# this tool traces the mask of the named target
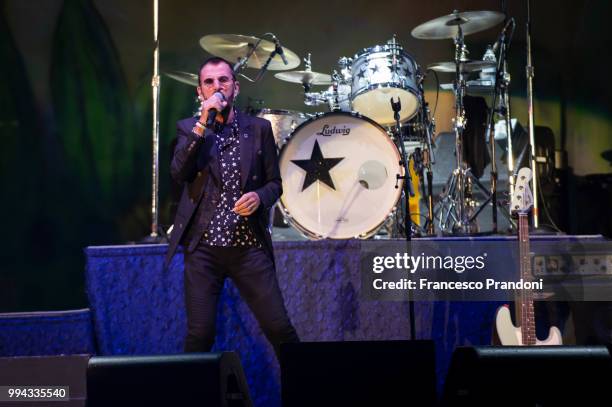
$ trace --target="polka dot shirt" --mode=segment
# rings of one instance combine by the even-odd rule
[[[202,242],[212,246],[237,247],[261,247],[260,243],[251,229],[246,217],[241,216],[232,211],[236,201],[242,196],[241,185],[240,152],[240,130],[237,119],[237,114],[231,126],[226,126],[216,134],[216,142],[219,155],[219,161],[221,176],[221,191],[220,198],[207,231],[203,235]]]

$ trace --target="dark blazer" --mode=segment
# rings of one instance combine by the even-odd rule
[[[182,244],[188,252],[193,251],[201,238],[213,215],[221,192],[220,185],[221,181],[217,148],[214,134],[207,129],[203,138],[197,137],[192,131],[197,118],[193,117],[177,121],[177,142],[171,165],[171,174],[176,181],[184,185],[183,192],[178,206],[165,263],[166,267],[175,253],[178,245]],[[252,230],[263,244],[266,251],[273,259],[272,241],[268,230],[269,222],[269,210],[282,194],[282,187],[276,145],[270,122],[264,119],[238,113],[240,129],[241,183],[242,193],[254,191],[258,194],[261,204],[255,212],[247,218]]]

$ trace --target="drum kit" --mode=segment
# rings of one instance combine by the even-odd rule
[[[291,70],[300,66],[300,57],[282,46],[273,33],[263,34],[271,40],[241,35],[223,34],[203,36],[199,43],[206,51],[234,63],[234,71],[243,78],[256,83],[267,70],[279,71],[274,77],[287,83],[300,85],[305,106],[323,106],[325,111],[314,114],[267,108],[251,109],[252,114],[269,120],[272,124],[279,152],[279,162],[284,192],[277,205],[286,222],[310,239],[366,238],[385,233],[390,237],[442,234],[471,233],[470,225],[481,210],[471,207],[466,191],[476,182],[464,159],[463,133],[466,127],[464,99],[467,92],[492,96],[495,108],[490,110],[489,126],[494,125],[493,116],[501,113],[509,125],[509,109],[497,109],[497,104],[507,106],[509,77],[505,70],[505,51],[515,23],[502,13],[491,11],[454,12],[421,24],[411,31],[413,37],[424,40],[452,40],[455,48],[453,61],[430,64],[424,69],[399,43],[395,36],[386,43],[363,49],[351,57],[339,57],[337,66],[328,73],[313,72],[310,53],[303,60],[304,70]],[[456,165],[440,195],[434,196],[432,190],[434,156],[435,124],[424,94],[424,82],[428,72],[453,73],[453,84],[441,84],[440,88],[454,91],[455,111],[452,126],[455,138]],[[469,60],[465,37],[500,25],[505,19],[506,23],[496,43],[488,48],[481,60]],[[411,207],[408,197],[413,195],[411,174],[417,176],[422,192],[424,219],[416,219],[408,214]],[[491,189],[486,191],[487,200],[483,205],[491,203],[497,212],[495,159],[492,159]],[[166,75],[180,82],[197,85],[197,75],[173,70]],[[254,80],[241,72],[246,68],[260,69]]]

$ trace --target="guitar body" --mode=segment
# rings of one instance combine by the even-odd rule
[[[495,322],[497,336],[501,345],[506,346],[523,346],[521,327],[517,327],[513,324],[509,307],[503,306],[497,310]],[[562,338],[560,330],[554,326],[550,328],[548,336],[545,340],[541,341],[536,338],[535,346],[543,346],[562,345]]]

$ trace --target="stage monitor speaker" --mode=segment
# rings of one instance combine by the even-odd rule
[[[221,353],[200,353],[177,355],[149,356],[121,356],[91,357],[87,371],[87,407],[110,406],[117,407],[158,405],[173,406],[221,406],[226,407],[253,406],[239,358],[233,351]]]
[[[52,386],[68,387],[68,400],[60,401],[43,401],[30,402],[23,400],[13,402],[7,401],[0,401],[0,406],[7,407],[12,406],[49,405],[66,406],[70,407],[85,406],[86,394],[86,373],[89,355],[65,355],[61,356],[40,356],[18,357],[6,357],[0,358],[0,386],[41,386],[45,388]]]
[[[609,349],[603,346],[584,347],[570,346],[536,346],[532,347],[460,347],[455,350],[445,385],[441,406],[468,406],[472,407],[489,406],[573,406],[600,405],[603,400],[610,399],[612,378],[612,362]]]
[[[433,406],[436,400],[435,389],[435,357],[433,341],[370,341],[360,342],[330,342],[290,343],[281,345],[281,359],[282,407],[368,406],[387,406],[394,405],[415,406]]]

